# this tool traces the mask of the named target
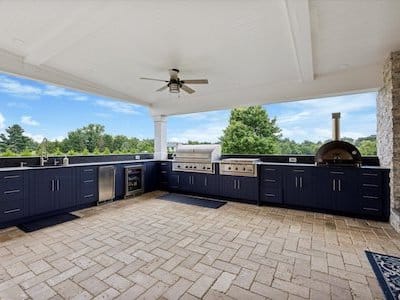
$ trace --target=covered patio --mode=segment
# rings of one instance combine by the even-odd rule
[[[390,168],[390,223],[268,206],[259,206],[230,202],[217,210],[171,203],[156,198],[164,192],[155,191],[128,201],[122,201],[73,212],[83,218],[33,233],[24,233],[13,227],[0,230],[0,299],[277,299],[380,299],[384,297],[365,254],[366,250],[397,256],[400,252],[400,110],[400,3],[396,0],[340,1],[308,0],[194,1],[85,1],[0,1],[0,72],[28,78],[147,107],[154,120],[155,160],[167,160],[167,116],[262,104],[282,102],[377,91],[377,136],[380,167]],[[210,84],[193,86],[195,94],[158,92],[162,82],[140,80],[147,77],[169,80],[168,69],[178,68],[183,79],[207,78]],[[340,111],[340,107],[332,107],[332,111]]]

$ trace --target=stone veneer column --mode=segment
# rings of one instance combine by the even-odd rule
[[[391,199],[391,210],[390,221],[393,227],[400,232],[400,51],[392,52],[384,65],[383,78],[384,85],[379,91],[377,99],[377,150],[381,165],[391,169],[390,175],[391,189],[390,197]]]

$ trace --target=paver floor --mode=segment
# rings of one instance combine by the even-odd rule
[[[162,192],[154,192],[143,196],[74,212],[83,218],[28,234],[23,233],[14,227],[0,231],[0,299],[222,299],[353,299],[380,299],[384,297],[363,251],[368,250],[400,256],[400,235],[385,223],[272,207],[261,207],[231,202],[218,209],[210,209],[155,199]]]

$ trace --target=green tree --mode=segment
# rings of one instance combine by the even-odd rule
[[[24,135],[24,130],[19,124],[14,124],[6,129],[6,134],[0,134],[0,151],[6,151],[7,149],[13,152],[18,153],[22,152],[27,149],[28,150],[34,150],[37,144],[30,138]]]
[[[358,148],[361,154],[364,155],[376,155],[377,153],[377,149],[376,140],[362,140],[359,144]]]
[[[224,133],[220,140],[222,144],[222,151],[225,153],[230,153],[267,154],[278,153],[278,142],[280,135],[280,130],[276,123],[276,119],[270,119],[265,109],[260,106],[251,106],[246,108],[237,108],[232,110],[231,113],[228,127],[224,131]]]

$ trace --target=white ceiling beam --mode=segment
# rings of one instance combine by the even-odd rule
[[[148,107],[152,105],[136,98],[108,87],[94,83],[82,78],[45,66],[36,66],[25,62],[23,58],[4,50],[0,49],[0,72],[2,72],[35,80],[80,91],[105,97],[113,98],[119,100],[125,101],[134,104],[143,105]]]
[[[375,64],[359,68],[349,69],[334,73],[318,76],[315,80],[306,82],[292,81],[294,82],[285,82],[268,85],[260,85],[234,88],[205,96],[187,96],[183,95],[183,99],[175,99],[177,100],[152,105],[150,109],[152,114],[173,115],[216,110],[229,109],[241,106],[258,105],[303,100],[336,96],[366,92],[377,91],[382,84],[381,64]],[[230,99],[229,103],[224,102],[219,99]],[[246,94],[252,95],[246,99]]]
[[[53,27],[49,30],[43,33],[42,37],[31,45],[26,50],[27,54],[24,58],[24,62],[35,65],[41,65],[67,48],[84,39],[89,35],[99,29],[102,25],[107,23],[113,16],[112,10],[119,6],[110,6],[110,2],[84,1],[76,6],[80,9],[71,13],[70,18],[61,20]]]
[[[312,50],[311,28],[310,21],[309,0],[282,0],[284,6],[289,28],[289,34],[295,58],[298,73],[300,80],[304,82],[314,80],[314,74]]]

